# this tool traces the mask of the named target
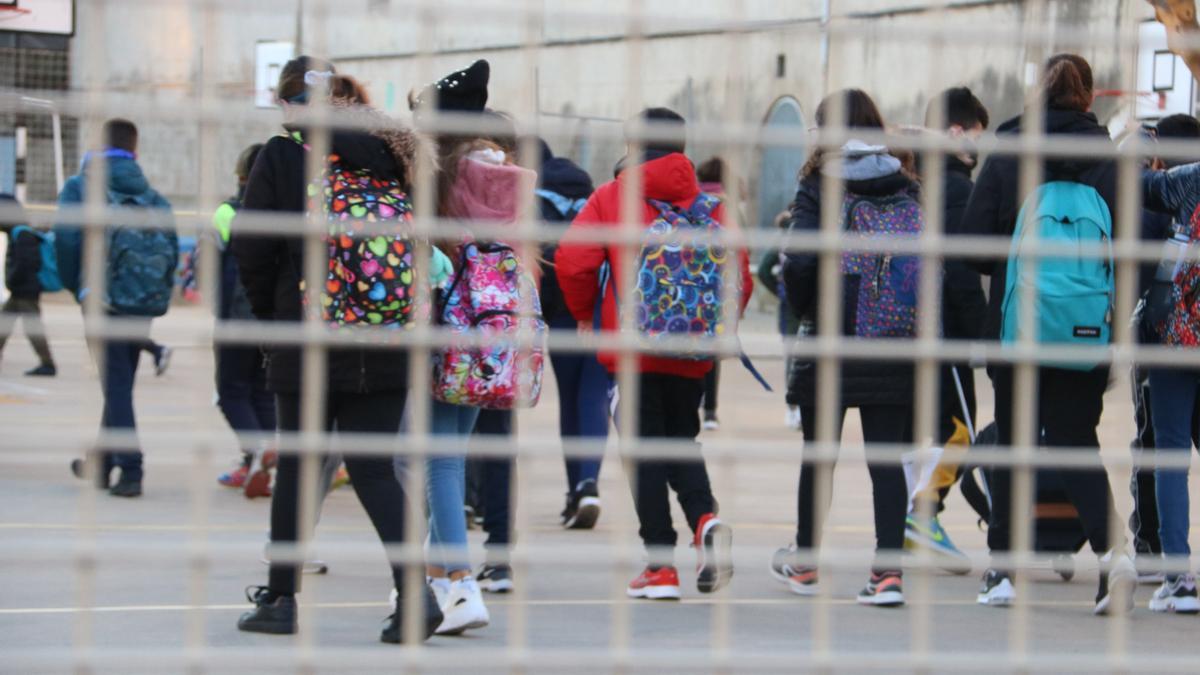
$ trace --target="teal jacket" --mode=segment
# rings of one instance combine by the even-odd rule
[[[138,163],[126,151],[108,150],[103,153],[108,163],[108,190],[111,195],[142,197],[154,208],[170,211],[171,204],[151,187]],[[84,297],[82,263],[83,229],[79,224],[55,224],[55,244],[59,273],[64,287],[72,292],[78,302]],[[79,173],[69,178],[64,184],[58,198],[58,206],[77,209],[85,202],[85,186],[89,163],[92,157],[90,152],[85,158]]]

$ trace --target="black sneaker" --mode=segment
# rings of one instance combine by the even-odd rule
[[[37,367],[27,371],[23,374],[26,376],[37,377],[51,377],[56,376],[57,372],[54,364],[42,364]]]
[[[568,494],[566,507],[562,514],[562,524],[565,529],[592,529],[598,519],[601,509],[601,504],[596,483],[594,479],[585,479],[578,484],[575,490]]]
[[[513,590],[512,570],[509,564],[494,564],[484,563],[475,577],[481,590],[490,593],[507,593]]]
[[[142,489],[142,484],[140,480],[130,480],[122,476],[117,483],[109,489],[110,496],[130,498],[139,497],[143,494]]]
[[[110,486],[110,477],[112,466],[107,466],[100,470],[93,476],[95,487],[104,490],[108,490]],[[70,463],[70,470],[75,477],[86,480],[89,476],[88,475],[89,468],[86,460],[82,459],[73,459]]]
[[[255,609],[242,615],[238,621],[238,629],[247,632],[274,634],[294,634],[298,631],[296,602],[294,596],[277,594],[264,586],[246,588],[247,599],[255,604]]]
[[[424,634],[422,639],[426,640],[433,635],[435,630],[443,622],[443,614],[438,605],[437,600],[431,588],[427,584],[423,586],[425,591],[424,614]],[[400,609],[394,609],[393,613],[386,618],[387,623],[380,635],[381,642],[392,644],[400,644],[403,638],[403,624]],[[401,595],[397,590],[397,604]]]
[[[1137,572],[1132,561],[1127,555],[1110,553],[1101,560],[1102,570],[1093,614],[1100,615],[1129,613],[1133,608],[1133,596],[1137,583]]]

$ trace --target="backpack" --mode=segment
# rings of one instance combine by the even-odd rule
[[[846,331],[849,335],[862,338],[911,338],[916,335],[919,283],[922,266],[920,256],[863,251],[847,251],[842,254],[841,271],[846,278],[844,288],[847,304],[846,323],[853,319],[853,328]],[[921,207],[913,196],[906,192],[884,197],[868,197],[848,193],[844,198],[842,231],[873,238],[914,238],[920,235],[923,222]]]
[[[718,235],[725,227],[712,216],[721,201],[711,194],[700,193],[691,206],[685,210],[663,201],[647,200],[660,214],[647,228],[647,234],[665,239],[642,247],[633,295],[637,314],[636,325],[644,336],[653,339],[669,336],[689,336],[708,339],[736,331],[736,325],[727,325],[725,313],[725,275],[729,254],[724,245],[701,242],[680,244],[681,235],[707,234]],[[712,359],[711,355],[691,352],[677,357],[695,360]],[[735,322],[738,313],[735,301],[732,317]]]
[[[556,192],[542,188],[535,190],[535,194],[549,203],[561,215],[560,222],[571,223],[588,202],[586,198],[571,199]]]
[[[1006,282],[1002,306],[1001,343],[1015,343],[1031,329],[1038,344],[1083,345],[1107,345],[1110,341],[1114,286],[1114,267],[1112,245],[1112,220],[1108,206],[1093,187],[1076,182],[1054,181],[1040,186],[1027,198],[1018,215],[1007,265]],[[1108,256],[1083,255],[1032,259],[1034,270],[1026,266],[1027,254],[1045,243],[1081,247],[1099,244],[1105,247]],[[1022,297],[1033,292],[1035,326],[1020,326]],[[1097,363],[1072,362],[1043,365],[1074,370],[1091,370]]]
[[[131,316],[156,317],[164,315],[168,310],[174,287],[179,251],[178,238],[174,227],[136,228],[117,225],[107,230],[106,307],[117,314]],[[131,195],[110,191],[108,197],[110,205],[120,208],[150,209],[155,207],[154,193],[150,191],[141,195]]]
[[[1163,264],[1173,266],[1174,274],[1168,288],[1159,288],[1160,282],[1156,279],[1150,293],[1150,299],[1161,298],[1159,302],[1148,302],[1148,313],[1154,331],[1165,345],[1181,347],[1200,347],[1200,265],[1191,255],[1194,244],[1200,236],[1200,205],[1192,214],[1186,233],[1190,242],[1184,247],[1188,254],[1174,260],[1164,259]]]
[[[57,292],[64,288],[58,271],[57,256],[55,246],[55,236],[53,232],[39,232],[26,225],[17,225],[13,230],[14,239],[23,231],[28,231],[40,241],[38,245],[41,263],[37,276],[38,281],[43,292]]]
[[[400,179],[375,177],[368,169],[353,169],[343,165],[336,154],[329,154],[324,172],[309,185],[309,213],[323,213],[329,225],[325,239],[328,252],[327,274],[321,296],[321,318],[332,327],[365,325],[401,328],[410,327],[415,308],[413,244],[410,237],[411,203]],[[397,226],[387,231],[364,232],[364,224],[394,221]],[[297,132],[290,137],[307,150],[311,149]],[[301,275],[301,292],[303,298],[304,282]]]
[[[456,345],[439,350],[433,357],[433,394],[435,399],[447,403],[489,409],[506,409],[535,406],[540,396],[544,365],[544,341],[546,330],[536,287],[525,271],[513,248],[505,244],[466,242],[462,247],[457,272],[441,299],[438,315],[442,325],[464,335],[474,333],[481,338],[499,338],[497,342],[480,346]],[[516,340],[531,338],[531,344],[515,344]]]

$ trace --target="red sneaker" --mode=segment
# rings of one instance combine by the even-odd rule
[[[708,513],[700,519],[695,534],[694,546],[697,552],[697,587],[702,594],[715,592],[728,583],[733,574],[732,553],[732,533],[730,528],[724,524],[714,514]]]
[[[627,591],[628,597],[661,600],[678,600],[680,596],[678,573],[674,567],[668,566],[660,567],[656,569],[648,566],[642,573],[629,584]]]
[[[253,499],[259,497],[270,497],[272,493],[270,485],[271,483],[271,476],[270,471],[266,468],[260,468],[247,477],[243,490],[244,496],[248,499]]]
[[[240,465],[235,469],[221,474],[218,478],[218,482],[224,486],[234,488],[242,488],[246,481],[250,468],[244,465]]]

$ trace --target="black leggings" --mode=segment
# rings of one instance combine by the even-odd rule
[[[892,462],[867,461],[872,485],[877,553],[898,554],[903,548],[908,496],[904,472],[897,456]],[[798,518],[796,544],[802,550],[819,548],[823,523],[817,521],[817,474],[823,474],[822,490],[824,501],[820,510],[827,515],[832,495],[833,463],[824,471],[819,471],[817,463],[802,461],[798,492]],[[908,405],[870,405],[859,407],[864,439],[867,444],[911,444],[913,411]],[[806,443],[816,439],[816,408],[805,406],[802,410],[802,427]],[[836,421],[839,437],[847,408],[842,408]],[[894,569],[895,565],[877,565],[872,568],[877,572]]]
[[[384,544],[404,543],[406,504],[405,494],[395,475],[392,457],[380,455],[362,456],[346,453],[344,459],[354,490]],[[399,430],[406,399],[406,390],[366,394],[329,393],[324,423],[325,429],[359,433],[378,433],[394,439]],[[299,523],[299,489],[300,455],[280,452],[271,508],[271,542],[290,543],[298,541]],[[270,564],[268,587],[275,593],[290,595],[299,591],[299,566],[282,562]],[[284,433],[300,430],[300,395],[280,393],[277,397],[279,430]],[[403,593],[404,565],[394,561],[391,566],[396,589]]]
[[[1049,448],[1067,448],[1098,456],[1099,442],[1096,430],[1103,410],[1103,396],[1107,385],[1109,370],[1103,366],[1089,372],[1049,368],[1039,369],[1036,389],[1038,424],[1043,436],[1040,445]],[[1093,551],[1101,556],[1112,548],[1109,538],[1110,521],[1116,518],[1106,469],[1099,467],[1084,469],[1060,469],[1064,490],[1077,511]],[[989,486],[993,503],[987,539],[989,547],[994,553],[1011,551],[1012,470],[995,466]],[[1012,368],[995,368],[992,374],[995,391],[995,412],[998,434],[998,449],[1010,449],[1012,442],[1014,377]]]

